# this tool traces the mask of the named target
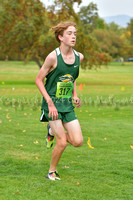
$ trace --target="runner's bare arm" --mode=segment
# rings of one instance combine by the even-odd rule
[[[74,103],[77,108],[81,107],[81,100],[77,97],[76,84],[76,79],[74,82],[73,95],[73,99]]]
[[[84,57],[85,56],[81,53],[79,53],[80,59],[80,63],[83,61]]]
[[[81,100],[77,97],[76,84],[76,79],[74,82],[73,95],[73,99],[74,103],[77,108],[81,107]],[[80,64],[84,58],[83,54],[81,53],[79,53],[80,59]]]
[[[46,76],[56,64],[57,60],[56,62],[56,54],[54,50],[53,52],[52,52],[46,57],[45,61],[36,78],[35,82],[38,88],[45,99],[47,101],[49,110],[49,117],[52,116],[52,120],[58,118],[58,113],[56,108],[52,100],[48,94],[44,86],[44,79]]]
[[[73,86],[73,98],[77,97],[76,85],[76,81],[75,79]]]

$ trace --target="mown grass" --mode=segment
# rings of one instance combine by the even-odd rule
[[[0,163],[1,173],[0,189],[1,191],[0,199],[5,200],[36,200],[63,200],[82,200],[112,200],[132,200],[133,176],[133,149],[131,148],[133,145],[133,115],[132,111],[133,107],[133,63],[128,63],[122,66],[118,63],[113,63],[107,68],[103,67],[97,70],[85,71],[81,70],[80,75],[77,81],[77,90],[78,94],[82,100],[82,107],[79,109],[75,109],[77,115],[80,122],[84,138],[84,142],[82,148],[73,148],[69,143],[59,163],[58,170],[61,177],[61,182],[51,182],[45,178],[48,171],[51,154],[51,150],[47,150],[45,146],[46,123],[39,123],[40,112],[41,96],[36,87],[34,81],[38,71],[36,64],[32,62],[25,65],[23,62],[4,62],[0,61],[1,84],[0,115],[1,137],[0,141],[1,149]],[[90,137],[93,149],[88,148],[87,143],[88,137]],[[79,90],[81,82],[83,90]]]

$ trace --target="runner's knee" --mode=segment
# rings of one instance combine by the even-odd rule
[[[64,150],[65,149],[67,145],[67,141],[61,141],[57,143],[59,149],[60,148],[62,150]]]
[[[74,147],[78,147],[82,146],[83,142],[83,138],[82,138],[79,140],[73,141],[73,145]]]

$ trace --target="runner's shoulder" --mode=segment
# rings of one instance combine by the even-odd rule
[[[82,53],[78,52],[79,53],[80,61],[81,63],[84,58],[84,55]]]
[[[45,65],[47,65],[49,67],[55,66],[53,65],[56,63],[56,59],[57,60],[55,51],[51,51],[53,52],[49,53],[45,60]]]
[[[56,61],[56,54],[55,50],[53,51],[52,52],[48,54],[47,59],[52,61],[52,62]]]

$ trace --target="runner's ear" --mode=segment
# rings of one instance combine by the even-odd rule
[[[59,33],[58,37],[61,42],[63,39],[63,38]]]

